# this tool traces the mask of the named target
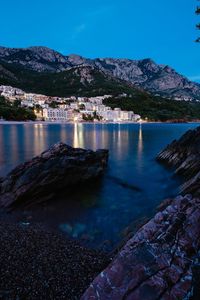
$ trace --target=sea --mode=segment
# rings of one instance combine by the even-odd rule
[[[94,184],[73,188],[72,191],[59,194],[52,201],[35,207],[28,211],[23,211],[19,218],[19,222],[26,222],[27,227],[31,222],[43,223],[47,226],[81,242],[85,246],[98,249],[115,249],[120,243],[124,239],[138,228],[144,222],[153,215],[161,202],[165,199],[178,195],[182,179],[174,175],[173,170],[157,162],[155,157],[161,150],[188,130],[197,127],[199,123],[186,123],[182,124],[162,123],[127,124],[88,124],[84,123],[64,124],[27,123],[17,124],[6,124],[0,124],[0,176],[4,176],[19,164],[32,158],[48,148],[55,143],[61,141],[75,147],[85,148],[94,150],[99,149],[109,149],[109,159],[108,166],[103,177]]]

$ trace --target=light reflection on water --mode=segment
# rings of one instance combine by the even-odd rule
[[[172,172],[155,162],[155,157],[158,152],[174,139],[180,137],[186,130],[198,126],[198,124],[84,124],[74,124],[24,124],[0,125],[0,176],[3,176],[15,166],[39,154],[53,144],[59,141],[65,142],[75,147],[90,148],[94,150],[107,147],[110,151],[109,164],[104,177],[97,185],[84,189],[75,189],[72,195],[59,196],[46,206],[35,208],[32,213],[34,220],[46,222],[55,228],[59,228],[75,238],[84,239],[85,244],[96,247],[106,240],[110,240],[112,248],[120,239],[122,230],[132,222],[142,217],[150,215],[161,200],[174,195],[178,192],[177,188],[180,182],[172,177]],[[135,189],[131,186],[140,188],[141,191]]]

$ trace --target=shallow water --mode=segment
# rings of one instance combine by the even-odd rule
[[[31,213],[26,211],[26,215],[31,215],[33,220],[45,222],[54,228],[58,229],[92,247],[99,247],[104,241],[112,249],[122,238],[124,229],[131,223],[152,214],[159,203],[164,199],[177,194],[180,179],[173,177],[172,170],[167,169],[155,161],[156,154],[175,138],[179,138],[188,129],[197,127],[197,124],[76,124],[46,124],[24,124],[0,125],[0,176],[4,176],[9,171],[18,164],[33,157],[58,141],[64,142],[75,147],[90,148],[94,150],[100,148],[108,148],[110,151],[109,164],[104,177],[95,185],[76,190],[70,195],[58,196],[53,202],[34,209]]]

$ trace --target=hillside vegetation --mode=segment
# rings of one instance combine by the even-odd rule
[[[0,85],[9,85],[20,88],[27,92],[31,92],[44,94],[50,96],[56,96],[65,97],[74,95],[81,96],[95,96],[109,94],[116,95],[120,93],[127,92],[138,95],[139,96],[140,92],[138,88],[134,88],[134,87],[121,80],[115,79],[111,77],[106,76],[103,72],[100,72],[94,68],[88,67],[73,68],[62,72],[54,73],[42,72],[42,73],[29,70],[21,67],[17,65],[11,65],[4,63],[0,63]]]
[[[138,99],[133,98],[135,97],[125,98],[112,98],[104,100],[104,104],[113,108],[118,107],[124,110],[133,111],[141,115],[143,119],[148,118],[148,120],[153,121],[189,121],[200,120],[200,103],[195,102],[191,102],[179,101],[165,99],[158,97],[147,97],[144,95]]]
[[[37,118],[32,110],[20,107],[19,102],[17,101],[13,104],[2,97],[0,97],[0,118],[2,118],[9,121],[24,121],[31,120],[33,121]]]

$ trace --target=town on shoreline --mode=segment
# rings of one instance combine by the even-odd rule
[[[142,120],[140,115],[136,114],[132,111],[124,111],[119,108],[110,109],[112,108],[103,104],[104,100],[112,97],[112,95],[108,95],[92,97],[77,97],[73,96],[69,97],[53,97],[39,94],[31,93],[26,93],[20,89],[9,86],[2,85],[0,88],[0,95],[10,102],[18,101],[20,106],[26,108],[32,109],[36,117],[36,121],[53,122],[63,123],[76,122],[99,122],[104,123],[129,122],[134,123],[141,122]],[[120,95],[125,97],[127,95]]]

